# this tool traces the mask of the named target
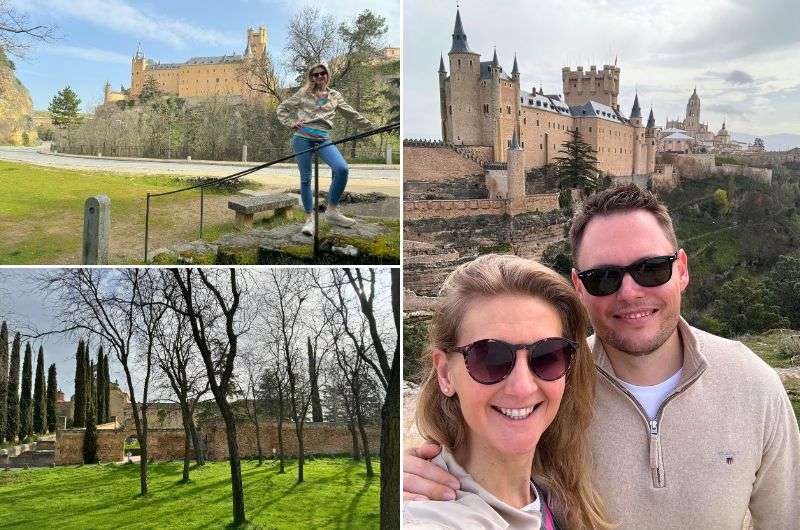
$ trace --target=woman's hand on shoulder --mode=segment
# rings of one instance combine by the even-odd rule
[[[420,446],[408,448],[405,452],[403,462],[403,495],[404,501],[424,500],[437,500],[442,501],[456,499],[456,491],[460,486],[458,479],[440,467],[430,462],[442,449],[439,445],[431,442],[427,442]]]

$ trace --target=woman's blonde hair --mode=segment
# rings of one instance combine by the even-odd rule
[[[317,63],[308,68],[305,81],[302,87],[302,89],[309,93],[313,93],[313,90],[315,85],[313,80],[311,77],[311,72],[318,68],[323,68],[328,75],[328,85],[330,82],[330,71],[325,63]]]
[[[529,295],[546,301],[557,311],[561,319],[563,336],[578,342],[578,350],[566,378],[564,393],[555,419],[542,435],[537,446],[533,464],[536,482],[548,492],[549,502],[562,526],[570,529],[611,528],[600,498],[591,482],[592,466],[588,435],[594,397],[595,371],[591,354],[586,341],[587,316],[584,309],[571,285],[556,272],[536,262],[511,255],[489,254],[460,266],[449,275],[441,289],[435,313],[430,323],[424,366],[427,372],[420,389],[416,410],[416,422],[422,436],[442,444],[452,451],[466,443],[467,430],[457,395],[448,398],[440,390],[432,360],[432,350],[448,351],[456,346],[460,324],[469,308],[480,299],[504,294]]]

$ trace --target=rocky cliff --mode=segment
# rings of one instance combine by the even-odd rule
[[[36,139],[36,133],[32,118],[32,100],[27,90],[15,76],[14,63],[6,57],[5,53],[0,48],[0,144],[29,145]]]

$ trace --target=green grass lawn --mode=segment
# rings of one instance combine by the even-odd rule
[[[232,522],[230,476],[228,462],[211,462],[200,468],[192,468],[190,484],[180,484],[182,462],[168,462],[150,465],[150,492],[146,498],[138,498],[138,464],[75,466],[41,469],[0,471],[0,528],[29,529],[74,529],[223,528]],[[334,529],[379,528],[380,463],[374,461],[376,476],[367,482],[363,463],[356,463],[348,458],[321,458],[306,462],[304,483],[296,484],[297,469],[295,460],[289,463],[286,474],[277,474],[277,463],[270,460],[260,467],[256,461],[243,461],[242,470],[247,517],[251,528],[276,529],[319,528]]]
[[[144,176],[49,168],[17,163],[0,161],[0,228],[4,236],[0,240],[0,264],[78,264],[80,260],[83,226],[83,204],[90,195],[107,194],[111,200],[110,263],[135,263],[143,259],[146,194],[163,192],[185,187],[188,183],[172,176]],[[197,239],[199,224],[199,190],[152,199],[150,223],[150,251],[181,241]],[[205,199],[205,237],[233,230],[234,214],[226,208],[230,192],[207,192]]]

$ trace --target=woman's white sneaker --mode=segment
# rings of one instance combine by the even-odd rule
[[[328,223],[344,227],[349,227],[353,226],[356,222],[355,220],[345,216],[337,210],[328,210],[325,215],[325,218]]]
[[[313,236],[314,230],[314,221],[313,217],[306,221],[301,230],[302,234],[309,236]]]

